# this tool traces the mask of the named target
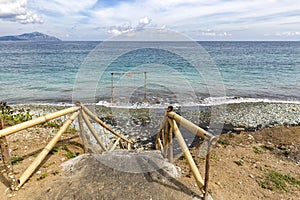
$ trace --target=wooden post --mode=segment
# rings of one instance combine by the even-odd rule
[[[125,149],[124,145],[120,139],[119,142],[120,148]]]
[[[167,155],[168,149],[170,148],[169,143],[170,145],[170,139],[169,135],[171,130],[172,132],[169,122],[166,121],[164,133],[164,149],[163,156],[166,157]],[[170,162],[170,158],[169,156],[169,160]],[[168,155],[170,156],[169,153]],[[169,151],[170,153],[170,150]]]
[[[19,124],[0,130],[0,137],[6,136],[11,134],[25,129],[36,125],[53,119],[57,118],[62,116],[76,111],[80,109],[80,107],[72,107],[70,108],[69,108],[49,114],[48,115],[36,118],[29,121],[24,122],[20,124]]]
[[[127,143],[127,150],[132,150],[131,145],[131,143]]]
[[[204,182],[196,165],[193,159],[185,142],[179,130],[175,120],[171,119],[168,119],[169,122],[173,130],[174,134],[177,139],[180,146],[189,165],[194,177],[199,188],[202,193],[203,191]]]
[[[202,139],[209,138],[213,137],[214,136],[210,133],[199,127],[191,122],[187,120],[181,116],[172,111],[167,113],[168,117],[175,120],[178,124],[180,124],[193,133],[197,135]]]
[[[123,140],[129,143],[130,143],[132,142],[128,139],[124,137],[115,131],[110,127],[108,126],[100,119],[89,110],[82,104],[80,104],[80,105],[86,114],[90,117],[95,121],[97,122],[103,127],[109,131],[116,136],[121,138]]]
[[[173,137],[172,129],[169,125],[167,132],[168,134],[169,146],[168,144],[169,148],[169,162],[172,163],[173,163],[173,140],[172,136]]]
[[[204,199],[207,200],[208,200],[208,191],[209,179],[210,163],[210,159],[211,155],[210,157],[211,148],[213,144],[213,142],[215,142],[217,138],[215,137],[213,137],[209,139],[207,149],[206,161],[205,170],[205,177],[204,190],[205,194]]]
[[[161,132],[162,139],[163,151],[163,154],[164,158],[166,153],[164,153],[164,152],[168,151],[166,149],[168,148],[164,145],[166,144],[166,139],[168,138],[165,138],[165,134],[166,126],[165,128],[166,125],[164,127],[164,129],[162,129],[162,134]],[[165,122],[165,124],[166,124],[169,122]]]
[[[160,139],[161,138],[158,138],[157,143],[159,147],[159,149],[157,148],[156,150],[160,150],[163,155],[164,148]]]
[[[160,138],[162,134],[162,131],[160,131],[157,133],[155,146],[156,150],[161,150],[161,148],[159,142],[161,142]]]
[[[8,178],[10,179],[10,186],[11,190],[15,190],[16,186],[17,186],[17,182],[14,174],[13,169],[9,152],[9,146],[6,137],[2,137],[1,139],[0,137],[0,142],[1,154],[4,166],[6,170]],[[0,122],[0,129],[1,131],[4,127],[3,119],[1,119]]]
[[[95,138],[98,143],[104,151],[107,151],[107,148],[105,146],[102,142],[100,138],[94,129],[91,123],[85,113],[86,112],[82,112],[82,115],[83,119],[91,132]]]
[[[121,138],[118,137],[117,139],[109,151],[111,151],[115,150],[115,149]]]
[[[78,116],[79,132],[80,137],[83,143],[84,151],[84,153],[87,153],[88,151],[88,149],[86,145],[88,144],[88,143],[85,132],[83,125],[82,110],[80,110],[80,112]]]
[[[62,134],[66,131],[69,126],[74,120],[77,116],[78,116],[79,112],[76,112],[67,120],[65,122],[58,132],[46,146],[42,151],[31,164],[21,176],[18,180],[19,185],[17,187],[18,190],[28,179],[38,167],[42,162],[48,154],[54,147],[59,140]]]
[[[167,116],[165,115],[160,125],[159,131],[158,131],[156,139],[156,149],[157,151],[160,145],[158,142],[162,143],[161,142],[160,137],[164,137],[163,136],[163,131],[165,127]],[[161,149],[163,153],[163,149],[161,146],[160,151]],[[163,138],[162,139],[162,141],[164,141]]]

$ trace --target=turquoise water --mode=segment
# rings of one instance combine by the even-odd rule
[[[200,76],[192,65],[183,58],[172,53],[160,49],[144,48],[141,42],[139,50],[133,51],[118,57],[107,67],[97,83],[97,91],[92,91],[95,98],[86,101],[94,103],[111,101],[112,72],[147,72],[146,84],[147,98],[151,104],[162,104],[167,102],[186,103],[204,103],[233,100],[257,100],[261,99],[300,102],[300,42],[198,42],[208,52],[220,75],[225,91],[225,95],[210,97],[208,84],[213,84],[214,81],[208,83],[207,79]],[[11,104],[30,103],[72,103],[73,88],[78,89],[75,85],[79,69],[83,69],[89,54],[101,42],[59,42],[43,43],[21,42],[0,42],[0,100]],[[131,103],[143,100],[144,96],[144,74],[127,73],[122,75],[114,74],[115,99],[121,101],[126,90],[131,87],[134,92],[127,95]],[[168,82],[175,76],[183,78],[187,84],[177,81],[178,86],[176,90],[168,88]],[[190,90],[186,90],[186,85],[192,85],[195,90],[196,97],[190,94]],[[107,53],[114,52],[113,48],[106,47]],[[180,93],[184,98],[176,98],[176,92]],[[174,44],[174,48],[182,48],[180,44]],[[199,58],[199,62],[204,61]]]

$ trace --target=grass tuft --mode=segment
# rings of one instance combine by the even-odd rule
[[[281,173],[274,171],[272,171],[270,172],[264,176],[263,180],[259,183],[262,188],[268,189],[272,191],[282,191],[289,192],[289,185],[296,186],[300,186],[300,181],[296,179],[288,174],[279,174]]]

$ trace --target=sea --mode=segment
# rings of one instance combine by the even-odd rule
[[[10,104],[71,104],[78,100],[85,103],[112,106],[165,106],[169,104],[190,105],[205,105],[260,101],[273,102],[283,102],[300,103],[300,41],[202,41],[196,42],[200,49],[189,48],[182,42],[153,42],[128,42],[124,44],[120,42],[116,42],[111,46],[98,41],[63,41],[61,42],[0,42],[0,101],[4,101]],[[126,46],[126,51],[121,50]]]

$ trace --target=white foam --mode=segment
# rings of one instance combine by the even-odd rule
[[[111,108],[117,108],[138,109],[145,108],[160,109],[164,109],[171,105],[174,107],[200,107],[198,106],[205,107],[219,105],[233,104],[246,103],[258,103],[258,102],[286,104],[300,104],[300,101],[292,100],[282,100],[262,98],[249,98],[237,97],[233,96],[231,97],[209,97],[204,99],[200,102],[189,102],[177,103],[161,102],[158,104],[152,104],[148,102],[138,102],[133,104],[129,103],[112,103],[108,101],[98,101],[100,102],[93,104],[95,103],[84,104],[87,105],[92,105],[103,106]],[[65,103],[61,102],[63,103],[41,103],[15,104],[13,105],[22,106],[52,106],[71,107],[75,105],[71,103]]]
[[[260,102],[271,103],[275,103],[294,104],[300,104],[300,101],[284,100],[279,100],[263,98],[251,98],[233,97],[208,97],[210,98],[205,98],[200,105],[205,106],[221,105],[225,104],[244,103],[255,103]]]
[[[131,104],[119,103],[112,103],[105,101],[100,101],[95,105],[99,105],[107,107],[122,108],[131,108],[135,109],[144,108],[165,108],[171,105],[175,107],[196,107],[200,106],[202,107],[220,105],[232,104],[245,103],[256,103],[260,102],[271,103],[295,104],[300,104],[300,101],[284,100],[280,100],[261,98],[252,98],[232,97],[211,97],[203,99],[200,103],[193,102],[177,103],[172,104],[170,103],[151,104],[147,102]]]

